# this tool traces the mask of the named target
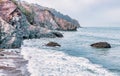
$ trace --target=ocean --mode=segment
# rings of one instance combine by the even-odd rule
[[[78,31],[60,31],[63,33],[64,37],[62,38],[55,38],[51,39],[51,38],[32,39],[28,40],[24,40],[23,44],[21,48],[21,53],[24,57],[25,59],[29,61],[28,65],[28,69],[31,74],[31,76],[120,76],[120,27],[85,27],[83,28],[79,28]],[[107,42],[111,44],[112,48],[108,49],[101,49],[93,48],[89,45],[96,42],[99,42],[103,41]],[[56,42],[60,44],[62,46],[60,47],[47,47],[44,45],[51,41]]]

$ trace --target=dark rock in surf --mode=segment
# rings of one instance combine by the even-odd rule
[[[57,37],[61,37],[59,38],[63,37],[62,33],[58,32],[50,32],[53,34]]]
[[[99,42],[89,45],[96,48],[111,48],[111,45],[109,43],[105,42]]]
[[[61,45],[55,42],[50,42],[45,45],[51,47],[56,47],[57,46],[61,47]]]

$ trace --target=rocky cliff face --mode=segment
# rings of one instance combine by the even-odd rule
[[[1,48],[12,48],[10,47],[15,48],[17,48],[21,46],[22,40],[21,36],[19,36],[17,30],[16,31],[14,27],[11,26],[13,25],[11,25],[6,22],[1,18],[0,19],[0,27],[1,25],[0,29],[1,28],[0,32],[1,30],[0,36],[1,34],[0,47]]]
[[[68,30],[72,31],[70,30],[75,30],[79,27],[80,27],[79,23],[75,20],[66,15],[64,15],[58,12],[53,9],[45,7],[39,6],[41,5],[33,4],[29,4],[25,2],[17,2],[17,6],[18,5],[20,9],[21,7],[23,11],[23,9],[27,11],[22,13],[24,13],[28,16],[29,17],[27,17],[29,21],[32,21],[29,23],[36,25],[38,25],[42,27],[47,28],[51,30],[61,30],[70,31]]]
[[[21,47],[22,41],[24,39],[30,39],[35,38],[48,37],[52,38],[60,36],[59,33],[52,32],[52,30],[63,30],[67,31],[72,30],[76,30],[78,26],[79,27],[80,27],[78,22],[75,20],[70,18],[70,17],[62,15],[62,14],[58,12],[53,9],[51,9],[34,4],[29,4],[25,2],[20,2],[13,0],[1,0],[0,3],[0,48],[17,48]]]

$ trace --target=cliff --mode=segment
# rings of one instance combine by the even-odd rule
[[[77,30],[78,27],[80,27],[79,23],[75,20],[54,10],[54,9],[49,8],[40,6],[41,5],[33,4],[29,4],[26,2],[21,2],[13,0],[1,0],[0,3],[0,48],[17,48],[21,47],[21,46],[23,39],[30,39],[35,38],[48,37],[52,38],[61,36],[63,35],[57,35],[62,33],[54,32],[52,31],[54,30],[60,30],[69,31],[73,31]]]
[[[21,10],[26,16],[29,22],[33,25],[40,25],[42,27],[49,28],[47,29],[54,30],[63,30],[67,31],[72,30],[76,30],[78,26],[79,27],[80,27],[79,23],[74,19],[73,19],[66,15],[61,14],[61,13],[56,11],[56,10],[49,8],[45,7],[35,4],[29,4],[25,2],[15,2]]]

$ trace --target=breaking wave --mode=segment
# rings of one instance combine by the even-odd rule
[[[115,76],[115,75],[107,70],[101,66],[100,65],[92,64],[88,59],[81,57],[76,57],[67,55],[62,52],[54,50],[48,50],[48,49],[46,50],[37,48],[23,47],[22,46],[21,52],[25,59],[29,60],[28,68],[30,73],[31,73],[31,76]]]

